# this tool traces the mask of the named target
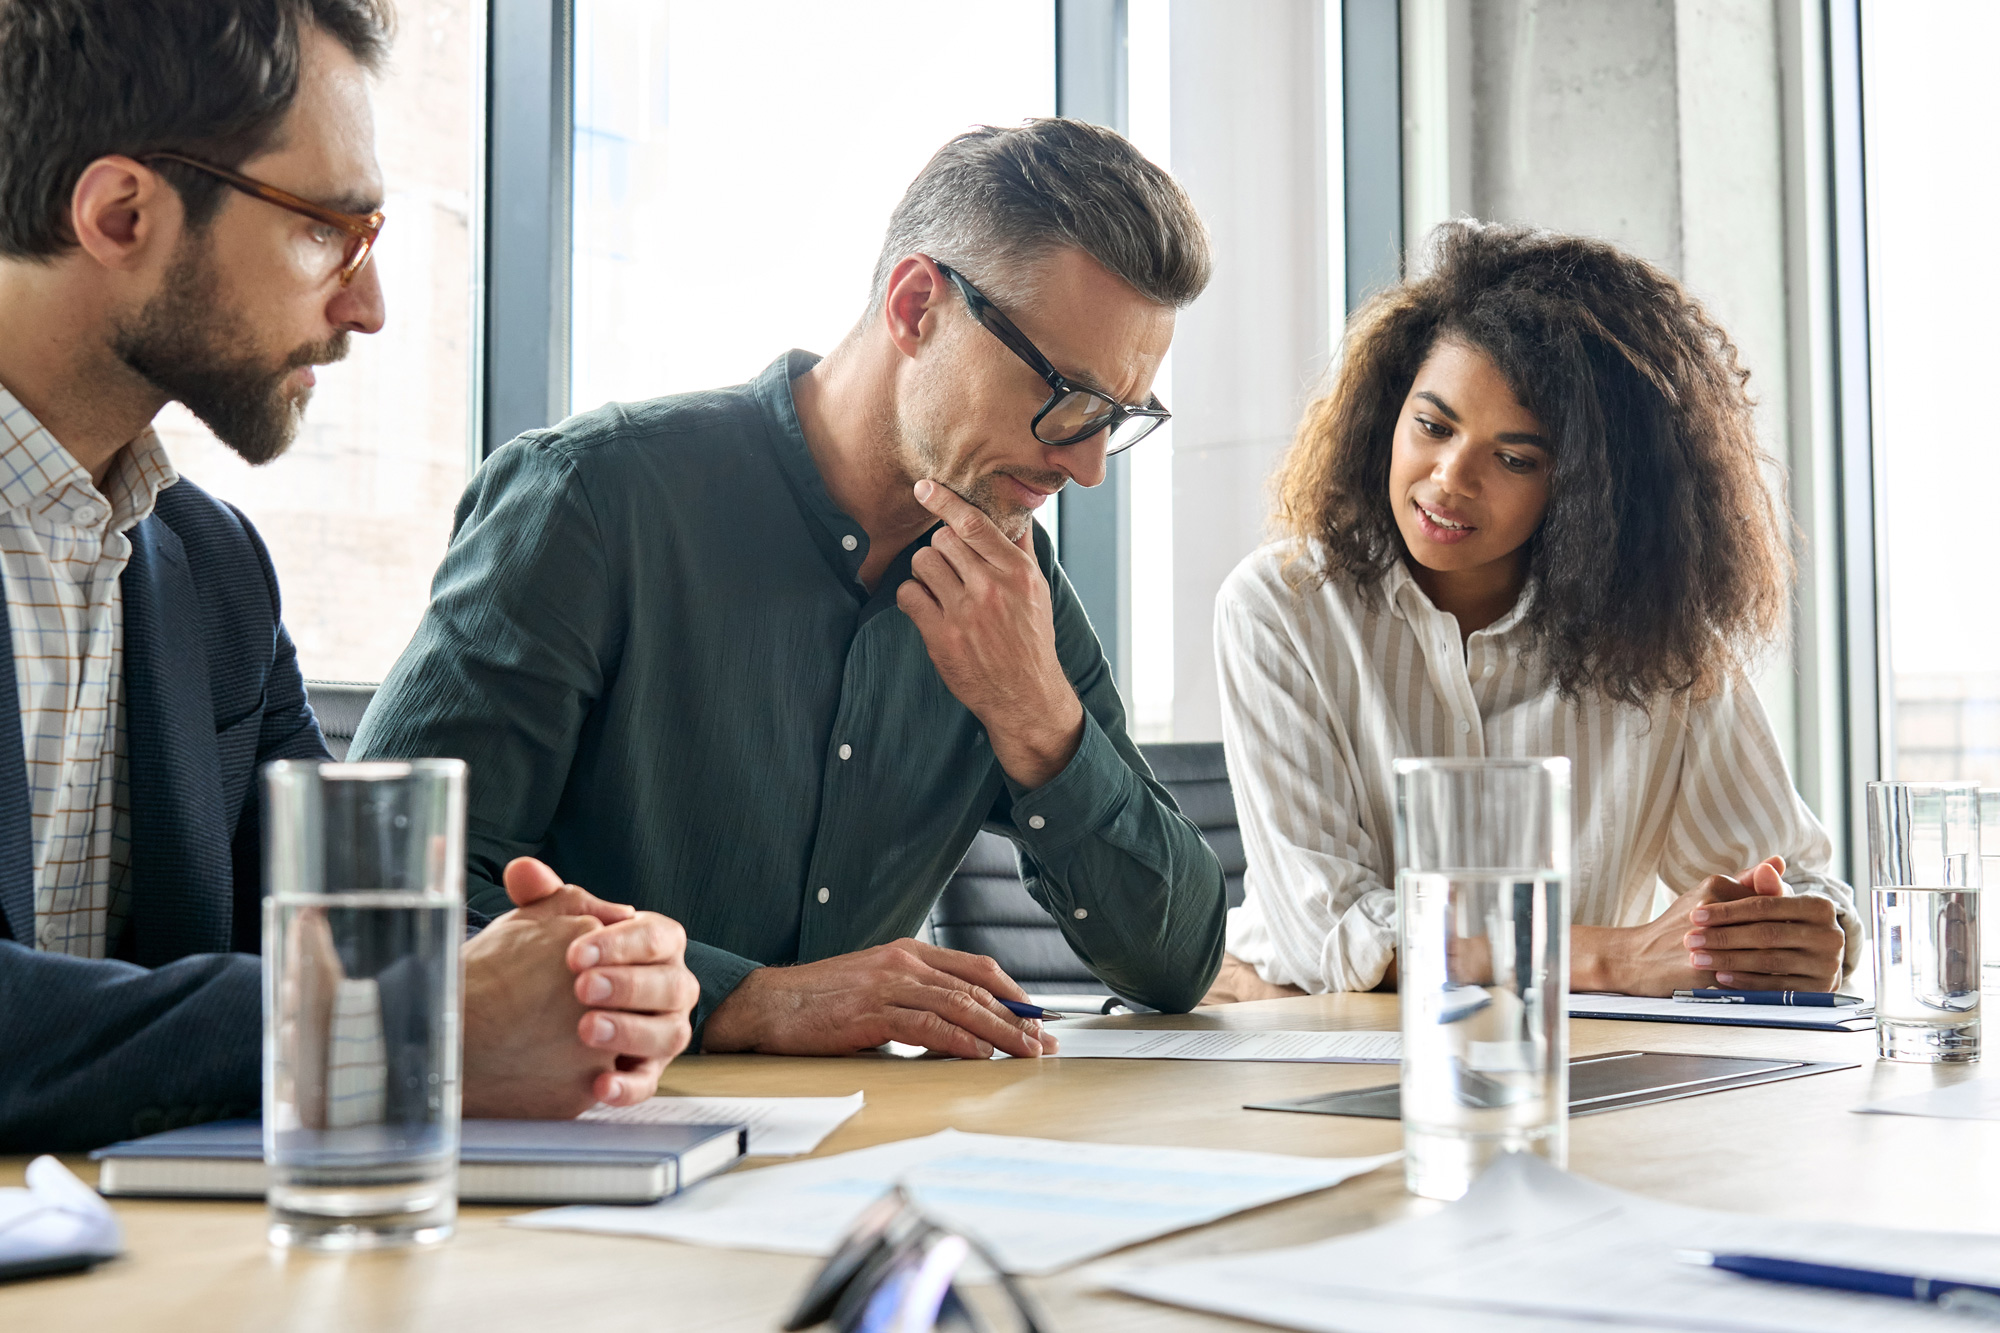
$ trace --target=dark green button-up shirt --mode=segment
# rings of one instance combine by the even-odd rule
[[[1051,586],[1057,653],[1088,714],[1080,750],[1060,775],[1032,792],[1007,780],[977,719],[946,689],[895,596],[919,542],[902,552],[872,596],[857,579],[869,536],[829,498],[796,419],[789,383],[815,360],[795,351],[747,386],[604,407],[514,441],[488,459],[465,493],[422,626],[366,713],[353,757],[458,756],[470,764],[468,905],[491,914],[507,909],[499,873],[510,858],[534,854],[597,895],[671,915],[688,930],[688,962],[703,986],[696,1025],[755,967],[823,959],[915,933],[982,823],[1016,841],[1029,888],[1090,967],[1117,992],[1167,1011],[1192,1008],[1212,980],[1221,959],[1226,890],[1217,860],[1152,776],[1126,732],[1121,701],[1087,616],[1037,527],[1035,553]]]

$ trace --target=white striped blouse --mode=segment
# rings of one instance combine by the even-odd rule
[[[1654,916],[1656,879],[1679,894],[1713,873],[1736,873],[1772,854],[1784,855],[1790,889],[1832,899],[1847,937],[1846,970],[1858,962],[1861,936],[1852,890],[1830,874],[1832,842],[1794,789],[1766,714],[1744,677],[1697,704],[1662,698],[1644,710],[1602,701],[1566,702],[1524,654],[1527,593],[1507,616],[1463,642],[1455,618],[1438,610],[1401,564],[1367,591],[1332,577],[1316,587],[1293,587],[1310,565],[1288,566],[1293,542],[1262,547],[1238,565],[1217,596],[1216,639],[1226,753],[1246,851],[1245,903],[1228,914],[1227,947],[1268,981],[1316,993],[1373,988],[1384,975],[1395,948],[1392,760],[1403,756],[1569,757],[1575,829],[1570,917],[1578,925],[1633,926]]]

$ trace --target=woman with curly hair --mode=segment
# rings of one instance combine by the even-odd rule
[[[1797,794],[1745,667],[1786,625],[1789,531],[1764,480],[1744,371],[1727,336],[1672,277],[1606,243],[1526,229],[1454,222],[1434,232],[1426,271],[1375,297],[1352,321],[1331,390],[1309,408],[1280,474],[1279,540],[1245,559],[1219,593],[1216,626],[1226,748],[1247,851],[1246,902],[1230,914],[1225,967],[1208,1001],[1393,986],[1396,972],[1391,760],[1405,756],[1569,757],[1576,829],[1571,897],[1573,990],[1659,995],[1690,986],[1830,990],[1856,963],[1861,937],[1851,889],[1830,875],[1831,841]],[[1678,896],[1655,916],[1656,883]]]

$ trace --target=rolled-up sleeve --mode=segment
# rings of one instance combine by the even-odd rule
[[[1032,791],[1009,781],[993,816],[999,829],[1017,843],[1027,890],[1057,922],[1071,947],[1096,975],[1121,996],[1162,1011],[1186,1012],[1205,994],[1220,967],[1227,897],[1221,865],[1200,834],[1153,776],[1126,729],[1123,706],[1097,639],[1073,590],[1045,550],[1039,551],[1050,580],[1058,653],[1085,709],[1084,731],[1077,751],[1059,775]]]
[[[1343,733],[1339,711],[1321,697],[1323,686],[1294,638],[1257,604],[1263,588],[1240,575],[1227,582],[1217,600],[1215,633],[1224,745],[1246,853],[1245,902],[1229,914],[1228,946],[1270,983],[1295,985],[1311,993],[1368,990],[1380,984],[1394,956],[1396,944],[1395,894],[1375,868],[1387,858],[1354,812],[1363,808],[1355,778],[1353,748]]]

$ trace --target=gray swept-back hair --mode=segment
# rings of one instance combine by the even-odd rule
[[[910,254],[924,254],[961,270],[997,301],[1016,302],[1032,296],[1034,262],[1061,248],[1078,248],[1154,303],[1179,308],[1194,300],[1209,282],[1212,267],[1207,230],[1181,186],[1116,132],[1071,118],[1038,118],[1010,128],[980,126],[959,135],[939,150],[916,177],[893,212],[874,274],[868,313],[880,312],[894,267]]]

